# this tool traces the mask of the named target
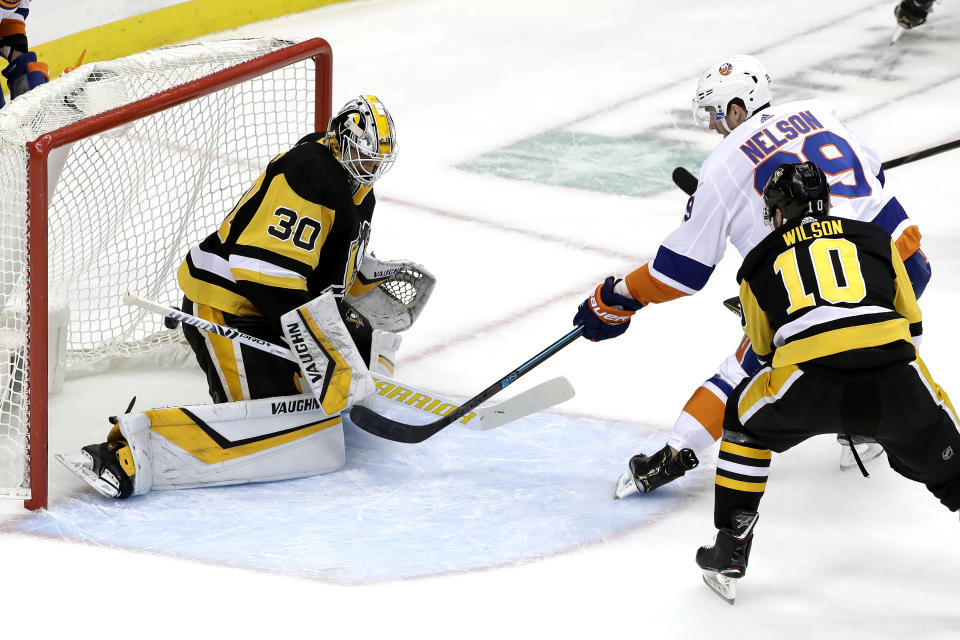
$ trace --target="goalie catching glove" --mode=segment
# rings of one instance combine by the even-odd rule
[[[596,289],[593,294],[581,303],[573,320],[574,325],[584,325],[583,336],[593,341],[598,341],[616,337],[624,333],[629,325],[630,319],[643,305],[631,297],[617,292],[616,287],[622,280],[609,276]]]
[[[405,260],[383,261],[370,254],[363,257],[355,280],[343,299],[371,322],[374,329],[395,332],[405,331],[411,327],[428,301],[436,282],[435,277],[423,266]]]

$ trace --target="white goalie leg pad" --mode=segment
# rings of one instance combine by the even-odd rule
[[[155,409],[121,416],[118,425],[132,452],[136,471],[134,478],[134,496],[153,490],[207,487],[296,478],[332,472],[342,467],[345,461],[343,430],[339,414],[330,415],[322,409],[320,399],[307,394],[247,401]]]
[[[402,340],[402,336],[392,332],[374,329],[371,337],[370,369],[371,373],[394,377],[396,368],[397,356]]]
[[[298,359],[305,382],[328,415],[333,415],[374,391],[374,384],[369,372],[348,331],[341,320],[334,297],[329,291],[281,317],[282,328],[291,350]]]

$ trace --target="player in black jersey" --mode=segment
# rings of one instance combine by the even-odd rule
[[[390,113],[374,95],[362,95],[350,101],[331,119],[328,130],[303,137],[292,149],[274,158],[214,233],[192,248],[178,270],[178,281],[184,293],[184,311],[275,343],[282,343],[281,315],[330,290],[338,298],[344,320],[363,356],[369,359],[371,332],[368,321],[341,300],[355,280],[368,238],[375,201],[372,185],[392,166],[397,152],[396,131]],[[301,393],[296,364],[189,326],[182,327],[207,378],[211,397],[217,402],[236,401]]]
[[[716,477],[714,523],[719,531],[714,545],[699,548],[696,558],[707,585],[732,602],[737,579],[745,575],[759,504],[765,489],[772,451],[782,452],[817,434],[843,433],[873,437],[886,449],[891,467],[903,476],[922,483],[951,511],[960,510],[960,433],[957,415],[946,393],[934,381],[915,349],[922,331],[921,316],[908,275],[891,238],[877,224],[830,216],[830,191],[825,175],[813,162],[779,166],[764,189],[765,221],[775,229],[747,255],[738,273],[744,328],[765,367],[738,385],[727,402]]]
[[[364,257],[375,201],[372,185],[392,166],[398,149],[392,116],[374,95],[362,95],[348,102],[330,121],[327,131],[307,135],[272,161],[213,233],[191,248],[178,271],[184,311],[276,344],[285,344],[281,316],[329,292],[334,296],[339,314],[364,364],[389,369],[400,338],[389,330],[377,329],[342,297],[350,292],[356,302],[379,286],[378,276],[364,278],[360,269],[381,261]],[[350,401],[353,387],[350,374],[323,388],[335,396],[330,413],[321,401],[301,402],[307,389],[296,363],[184,324],[183,331],[207,379],[210,394],[215,403],[231,403],[213,411],[207,406],[150,410],[115,420],[106,442],[83,447],[80,453],[61,460],[77,475],[106,496],[124,498],[158,488],[200,487],[299,477],[337,470],[344,462],[344,443],[338,405]],[[328,335],[325,354],[350,373],[342,345]],[[297,406],[294,411],[272,409],[258,399],[278,399],[277,407]]]

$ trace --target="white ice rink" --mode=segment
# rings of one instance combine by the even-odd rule
[[[838,469],[839,448],[829,437],[816,438],[774,459],[747,576],[732,608],[705,589],[693,559],[697,547],[712,540],[712,455],[702,456],[704,468],[648,497],[612,501],[614,481],[633,452],[659,450],[685,400],[739,342],[739,325],[719,302],[735,293],[739,256],[732,247],[704,290],[694,297],[640,311],[627,335],[611,342],[573,344],[516,385],[520,388],[562,373],[572,381],[578,396],[553,411],[485,435],[452,427],[422,445],[400,445],[349,432],[346,470],[326,477],[245,488],[159,493],[122,503],[99,500],[53,462],[49,513],[27,517],[17,503],[0,504],[0,639],[32,637],[100,638],[409,638],[960,638],[960,522],[925,490],[874,461],[870,479]],[[357,0],[259,24],[216,36],[271,35],[326,38],[334,50],[334,106],[359,93],[377,93],[395,115],[401,148],[398,163],[379,183],[371,246],[380,258],[410,258],[431,268],[439,282],[431,303],[404,341],[397,376],[452,396],[470,397],[567,331],[578,303],[606,274],[624,274],[653,255],[661,239],[680,222],[686,199],[668,179],[677,163],[695,169],[719,138],[693,128],[688,107],[699,74],[724,54],[749,53],[760,57],[772,75],[776,100],[817,96],[835,104],[843,120],[890,159],[957,138],[960,133],[960,7],[949,1],[938,4],[928,23],[887,46],[894,29],[893,0],[795,3],[613,0]],[[960,291],[959,150],[888,171],[886,180],[921,230],[934,275],[924,297],[924,359],[942,387],[960,398],[960,338],[955,329]],[[136,372],[83,378],[51,401],[53,454],[103,439],[106,420],[137,394],[139,408],[203,402],[207,395],[199,372]]]

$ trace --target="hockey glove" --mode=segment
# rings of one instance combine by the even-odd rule
[[[595,289],[593,294],[581,303],[573,320],[574,325],[584,325],[583,336],[593,341],[598,341],[616,337],[625,332],[634,313],[641,308],[642,304],[632,298],[616,293],[614,289],[619,280],[611,276]]]
[[[43,62],[38,62],[35,52],[29,51],[19,56],[2,71],[3,76],[7,78],[8,88],[12,100],[26,92],[48,81],[49,77],[48,65]]]

